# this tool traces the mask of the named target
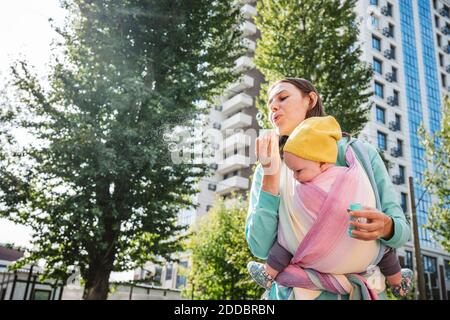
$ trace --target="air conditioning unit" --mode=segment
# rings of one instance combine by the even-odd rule
[[[402,176],[398,175],[394,175],[392,178],[392,182],[397,185],[404,184],[404,178]]]
[[[209,183],[208,186],[208,190],[215,191],[216,191],[217,187],[217,185],[212,183]]]
[[[394,80],[394,76],[392,72],[387,72],[389,73],[386,73],[385,79],[390,82],[393,82]]]
[[[393,36],[389,28],[390,27],[384,27],[382,30],[382,34],[387,37],[393,37]]]
[[[390,12],[389,8],[387,6],[383,6],[382,8],[381,6],[381,13],[386,16],[392,16],[392,12]]]
[[[391,156],[396,157],[396,158],[401,156],[400,149],[399,151],[398,147],[395,147],[391,148],[390,152]]]
[[[442,28],[440,29],[443,34],[446,35],[450,34],[450,29],[446,26],[442,26],[444,27],[440,27]]]
[[[218,164],[216,163],[211,163],[209,166],[211,169],[216,170],[218,169]]]
[[[387,59],[391,59],[393,58],[392,54],[392,50],[390,49],[386,49],[384,52],[384,57],[389,58]]]
[[[387,97],[387,103],[391,106],[398,106],[398,102],[396,98],[394,96],[391,96]]]
[[[399,123],[396,122],[396,121],[393,121],[389,122],[389,129],[393,131],[397,131],[400,130],[400,126]]]
[[[219,130],[221,129],[221,124],[217,122],[216,122],[213,124],[213,128]]]
[[[449,13],[447,9],[444,7],[442,7],[439,11],[439,13],[440,15],[445,17],[449,17]]]

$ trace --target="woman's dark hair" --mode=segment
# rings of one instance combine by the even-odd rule
[[[305,119],[312,117],[322,117],[326,115],[322,101],[320,96],[317,90],[313,84],[309,81],[303,78],[286,77],[276,82],[270,86],[269,91],[277,84],[282,83],[289,83],[293,85],[300,90],[303,96],[307,95],[313,91],[318,97],[316,103],[305,115]],[[283,148],[289,136],[280,136],[279,141],[279,149],[281,157],[283,157]],[[350,135],[344,132],[343,131],[343,136],[349,137]]]

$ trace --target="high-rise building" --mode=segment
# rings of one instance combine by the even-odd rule
[[[424,159],[424,149],[421,145],[417,130],[422,122],[430,133],[439,130],[443,97],[450,89],[450,45],[450,0],[359,0],[356,7],[360,28],[360,44],[363,52],[361,59],[371,64],[375,73],[372,80],[373,96],[369,99],[373,104],[369,121],[358,137],[376,146],[390,164],[389,172],[406,215],[410,215],[410,205],[408,177],[412,176],[415,180],[414,191],[416,198],[418,224],[423,227],[427,220],[427,211],[433,199],[418,182],[422,180],[424,170],[430,166]],[[216,108],[210,113],[211,127],[221,130],[242,128],[253,128],[257,131],[255,100],[263,78],[251,61],[259,33],[252,21],[256,13],[256,1],[241,1],[247,20],[243,26],[243,36],[249,49],[248,53],[236,61],[236,67],[243,75],[240,81],[227,89]],[[202,216],[211,207],[215,195],[226,196],[232,191],[246,191],[250,186],[249,177],[253,163],[249,162],[249,147],[252,142],[247,140],[245,133],[237,133],[230,130],[231,136],[225,136],[224,161],[212,167],[216,170],[215,175],[202,181],[198,199],[200,206],[197,213]],[[419,232],[426,278],[427,295],[431,299],[450,299],[450,254],[446,252],[433,240],[429,231],[420,226]],[[413,246],[412,241],[397,251],[402,265],[413,267]]]
[[[360,40],[363,51],[362,59],[372,65],[374,73],[372,84],[374,94],[370,99],[373,103],[370,120],[359,137],[369,142],[381,150],[391,166],[388,170],[396,188],[404,210],[409,217],[411,207],[408,182],[409,175],[414,178],[414,193],[416,198],[419,233],[426,279],[427,294],[430,299],[450,299],[450,254],[443,251],[437,243],[432,239],[430,231],[422,227],[427,222],[427,211],[433,199],[419,183],[423,178],[423,171],[431,166],[425,160],[425,152],[417,132],[422,122],[428,131],[433,133],[440,129],[441,111],[444,96],[450,89],[446,79],[450,72],[450,52],[447,48],[450,44],[450,2],[441,0],[401,0],[397,1],[385,0],[359,0],[357,9],[360,25]],[[411,242],[397,251],[403,264],[411,267],[413,263],[413,246]]]

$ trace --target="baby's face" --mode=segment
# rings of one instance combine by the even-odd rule
[[[284,159],[287,166],[293,171],[294,177],[297,181],[302,182],[307,182],[313,179],[322,172],[320,162],[313,161],[304,159],[296,156],[288,152],[284,152]]]

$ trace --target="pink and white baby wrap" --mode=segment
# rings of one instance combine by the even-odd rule
[[[327,170],[308,183],[300,183],[295,180],[291,171],[283,164],[281,172],[281,193],[283,200],[279,212],[278,242],[285,248],[293,254],[291,264],[280,273],[276,280],[279,285],[294,288],[295,299],[314,299],[324,290],[340,294],[350,294],[351,299],[355,281],[361,284],[362,290],[361,295],[368,299],[378,299],[377,293],[384,290],[384,278],[379,278],[373,284],[369,284],[366,278],[358,274],[367,270],[374,262],[380,252],[380,241],[363,241],[350,237],[347,232],[349,225],[349,216],[347,209],[353,201],[369,207],[376,208],[375,196],[366,173],[354,154],[351,148],[347,148],[346,160],[349,167],[333,167]]]

